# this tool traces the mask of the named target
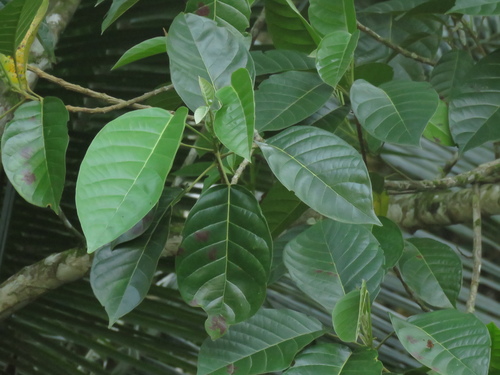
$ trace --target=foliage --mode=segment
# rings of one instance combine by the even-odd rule
[[[404,232],[386,216],[388,195],[440,189],[459,179],[437,179],[398,188],[406,176],[393,172],[380,155],[394,147],[420,158],[418,148],[427,141],[456,150],[458,158],[486,144],[500,141],[500,53],[491,39],[481,40],[476,31],[478,19],[498,20],[500,2],[459,0],[455,2],[421,1],[310,1],[189,0],[183,13],[174,10],[165,36],[148,37],[128,50],[108,67],[116,72],[133,67],[154,56],[169,57],[161,71],[170,74],[171,83],[148,95],[150,107],[137,103],[146,99],[114,100],[112,109],[135,108],[110,120],[92,139],[77,173],[75,203],[85,242],[80,245],[93,257],[89,280],[94,293],[107,312],[109,324],[125,336],[135,334],[123,321],[149,329],[127,338],[129,347],[158,359],[162,352],[149,339],[166,328],[140,308],[167,300],[188,316],[166,325],[198,358],[198,374],[362,374],[403,371],[407,366],[382,359],[390,339],[379,336],[377,324],[389,325],[420,374],[493,375],[499,371],[499,328],[472,314],[480,275],[473,273],[467,314],[459,303],[464,274],[461,258],[449,244]],[[7,176],[18,193],[32,205],[51,208],[74,234],[79,232],[66,219],[61,202],[66,175],[66,151],[68,143],[68,110],[103,114],[107,109],[80,109],[62,104],[67,98],[33,94],[26,81],[27,55],[49,2],[13,0],[0,11],[0,54],[4,84],[19,95],[20,102],[2,136],[2,162]],[[164,249],[177,234],[183,238],[175,248],[175,272],[167,272],[176,296],[148,298]],[[396,275],[420,313],[399,305],[396,313],[375,316],[374,310],[380,295],[391,292],[383,280]],[[49,333],[77,339],[68,329],[27,311],[13,318],[14,326],[37,328],[27,333],[49,342]],[[136,0],[113,0],[102,24],[103,32],[109,33],[116,21],[143,3]],[[292,302],[282,308],[271,296],[287,284],[313,307],[296,312]],[[176,367],[193,374],[193,364],[174,354],[163,359],[170,374]],[[114,361],[141,368],[140,360],[115,353]],[[103,343],[88,341],[88,346],[101,356],[110,355]],[[156,359],[146,363],[141,373],[162,373]],[[103,371],[74,353],[66,347],[88,371]],[[205,332],[201,334],[200,316],[193,308],[200,307],[206,312]],[[98,326],[92,334],[113,338],[115,332]],[[481,233],[481,219],[474,210],[474,228]],[[10,359],[0,347],[0,363],[9,363]],[[263,32],[263,8],[270,37]],[[480,183],[479,172],[465,183]],[[196,203],[185,203],[194,192]],[[70,320],[62,310],[57,318]],[[90,305],[87,314],[99,315]],[[471,200],[481,200],[477,190]],[[178,307],[180,297],[188,306]],[[78,365],[70,373],[80,373]]]

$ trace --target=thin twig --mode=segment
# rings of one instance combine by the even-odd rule
[[[425,312],[429,312],[431,311],[416,295],[413,290],[410,289],[410,288],[405,281],[404,281],[401,273],[397,267],[393,267],[393,269],[396,275],[402,284],[405,290],[414,302],[418,304],[421,309]]]
[[[451,171],[454,166],[455,166],[459,159],[459,152],[455,152],[452,158],[448,161],[446,163],[443,167],[442,172],[442,174],[441,174],[443,178],[447,176]]]
[[[476,34],[472,29],[468,23],[464,21],[464,17],[460,17],[460,22],[464,27],[475,43],[477,48],[482,55],[482,56],[486,56],[488,54],[487,53],[484,49]]]
[[[478,291],[478,287],[480,282],[480,278],[482,255],[482,239],[481,241],[482,233],[481,213],[480,200],[479,186],[477,183],[474,187],[474,193],[472,197],[473,221],[473,264],[470,287],[469,297],[466,304],[466,311],[470,313],[474,312],[475,308],[475,303]]]
[[[86,240],[83,234],[78,231],[71,223],[64,213],[60,207],[58,216],[61,220],[66,228],[76,237],[78,238],[82,245],[86,245]]]
[[[395,334],[395,331],[393,331],[387,335],[378,345],[375,349],[377,350],[381,350],[380,349],[385,342],[391,337]]]
[[[398,53],[406,57],[428,65],[435,66],[436,63],[429,59],[407,50],[395,44],[384,38],[366,26],[362,24],[358,20],[357,24],[357,28],[370,36],[379,42],[392,49]]]
[[[231,185],[233,185],[237,184],[240,177],[244,171],[246,167],[250,164],[250,161],[246,159],[238,166],[238,167],[233,176],[231,181]]]
[[[251,45],[253,46],[263,28],[264,28],[266,22],[265,13],[265,9],[264,7],[256,20],[253,25],[250,31],[250,35],[252,36],[252,40]]]

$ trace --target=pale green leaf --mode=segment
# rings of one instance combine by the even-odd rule
[[[423,136],[428,139],[438,144],[445,146],[455,146],[451,133],[449,125],[448,115],[448,106],[444,102],[440,100],[438,107],[435,113],[429,122],[424,131]]]
[[[115,64],[111,69],[115,69],[141,59],[151,56],[166,52],[166,36],[156,37],[149,39],[145,40],[126,51]]]
[[[491,348],[491,352],[490,369],[489,375],[497,375],[500,371],[500,329],[491,321],[487,326],[490,336],[492,344]]]
[[[216,21],[219,26],[232,27],[241,32],[244,32],[249,26],[249,20],[251,12],[250,5],[248,0],[207,0],[203,1],[197,0],[189,0],[186,5],[186,12],[190,12],[195,13],[200,16],[204,16]]]

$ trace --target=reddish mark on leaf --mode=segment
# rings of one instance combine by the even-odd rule
[[[421,255],[417,255],[416,258],[419,259],[423,259],[423,256]]]
[[[210,232],[205,230],[201,231],[196,231],[194,235],[196,240],[200,242],[204,242],[208,241],[208,240],[210,236]]]
[[[199,306],[199,304],[196,299],[194,299],[190,301],[189,304],[190,306],[197,307]]]
[[[217,249],[218,248],[214,247],[208,252],[208,258],[211,262],[212,261],[216,260],[217,256]]]
[[[179,247],[177,251],[176,256],[178,256],[182,255],[185,251],[185,249],[181,247]]]
[[[419,341],[412,336],[407,336],[406,338],[408,342],[412,344],[415,344]]]
[[[205,16],[205,17],[209,15],[210,11],[209,7],[202,2],[199,2],[198,4],[198,8],[196,12],[197,15],[201,16]]]
[[[32,149],[29,147],[25,147],[27,148],[23,148],[20,153],[21,157],[28,160],[29,159],[32,157],[33,153]]]
[[[441,139],[437,137],[433,137],[434,142],[437,142],[435,143],[440,144],[441,143]]]
[[[410,353],[414,358],[420,361],[421,361],[425,358],[423,356],[417,353]]]
[[[226,332],[227,328],[226,320],[223,316],[219,315],[215,316],[213,316],[211,320],[212,324],[209,328],[214,331],[218,330],[219,331],[221,336]]]
[[[36,181],[36,177],[32,172],[28,171],[24,172],[22,180],[28,184],[29,185],[30,185]]]
[[[329,275],[327,276],[338,277],[338,274],[330,271],[326,273]]]
[[[434,346],[433,342],[431,340],[427,340],[427,345],[425,346],[429,349],[432,349]]]
[[[314,269],[314,273],[321,274],[319,273],[323,273],[323,270],[319,269],[315,270]]]
[[[239,368],[235,366],[234,366],[233,362],[232,364],[227,365],[227,373],[231,375],[235,373],[235,371]]]

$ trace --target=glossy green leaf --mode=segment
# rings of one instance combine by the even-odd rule
[[[384,255],[377,240],[364,226],[341,223],[326,219],[317,223],[289,242],[285,249],[284,260],[292,279],[302,291],[325,307],[327,311],[331,311],[339,299],[349,292],[361,287],[363,279],[365,280],[370,297],[374,300],[380,289],[380,285],[385,274],[384,265]]]
[[[491,355],[489,375],[497,375],[500,371],[500,329],[491,321],[487,326],[490,336],[492,344],[491,349]]]
[[[500,126],[498,126],[500,119],[500,69],[497,68],[500,63],[500,50],[497,50],[481,60],[467,73],[467,81],[458,89],[450,102],[449,111],[450,126],[453,138],[459,146],[461,153],[491,141],[495,141],[500,139]]]
[[[103,33],[106,29],[129,9],[140,0],[113,0],[112,4],[109,10],[106,15],[101,28]]]
[[[366,81],[375,86],[379,86],[384,83],[392,80],[394,76],[394,71],[392,67],[386,64],[382,63],[369,63],[354,67],[354,80],[362,79]]]
[[[271,273],[268,284],[272,284],[286,274],[287,270],[285,265],[283,261],[283,255],[284,249],[288,242],[295,238],[298,234],[302,233],[305,229],[309,227],[308,225],[298,225],[294,226],[287,230],[273,242],[273,258],[271,268]]]
[[[159,199],[182,137],[187,113],[187,108],[181,108],[173,115],[163,109],[155,108],[148,108],[127,113],[108,123],[96,136],[82,161],[76,187],[76,203],[78,214],[87,242],[87,249],[89,253],[108,243],[131,228],[150,211]]]
[[[285,188],[278,180],[265,195],[261,203],[261,208],[263,213],[266,218],[272,237],[275,238],[281,234],[288,226],[298,219],[307,208],[307,206],[291,191]]]
[[[227,86],[217,91],[216,95],[221,104],[221,108],[216,113],[214,123],[214,130],[217,137],[229,150],[250,161],[255,125],[255,103],[252,79],[246,69],[242,68],[235,71],[231,77],[231,86]]]
[[[214,339],[224,335],[230,325],[246,320],[257,312],[265,298],[267,281],[269,276],[272,252],[272,242],[267,224],[256,199],[249,191],[240,186],[217,185],[204,192],[190,212],[183,231],[183,241],[180,247],[180,253],[176,260],[176,267],[179,289],[184,300],[193,306],[200,306],[209,314],[205,327],[210,336]]]
[[[463,83],[467,78],[468,73],[474,63],[469,53],[465,51],[459,51],[453,50],[444,54],[432,71],[431,75],[430,82],[443,100],[449,102],[451,98],[456,91]]]
[[[356,13],[353,0],[342,0],[338,1],[322,0],[311,0],[308,11],[310,21],[313,27],[322,35],[326,35],[336,31],[345,31],[352,34],[357,30],[356,22]]]
[[[306,118],[321,108],[331,95],[333,89],[322,81],[317,74],[308,72],[301,72],[292,71],[279,74],[273,75],[261,84],[255,94],[256,106],[256,126],[259,131],[274,130],[280,130],[297,123]]]
[[[363,327],[370,329],[366,336],[371,339],[371,318],[370,299],[366,287],[366,283],[363,281],[361,289],[351,291],[339,299],[335,305],[332,312],[332,322],[337,336],[344,342],[357,342],[358,338]]]
[[[333,95],[320,109],[307,118],[301,121],[304,125],[311,125],[323,129],[340,136],[341,131],[339,128],[343,124],[346,117],[350,111],[350,105],[341,106],[337,98],[336,99]]]
[[[298,198],[315,210],[323,215],[342,222],[353,223],[380,224],[374,213],[370,180],[365,166],[359,153],[338,137],[324,130],[308,126],[296,126],[282,132],[259,145],[273,173],[287,189],[294,191]]]
[[[327,35],[324,37],[319,45],[316,55],[316,65],[319,75],[325,82],[334,87],[336,86],[351,64],[360,34],[359,30],[354,31],[352,35],[349,32],[340,30]]]
[[[297,353],[305,346],[324,333],[323,327],[317,319],[309,317],[301,313],[289,310],[262,309],[254,316],[248,320],[232,327],[227,335],[216,341],[206,340],[201,347],[199,355],[197,375],[225,375],[230,374],[247,375],[260,374],[282,370],[288,367]]]
[[[0,53],[4,54],[7,56],[14,56],[16,50],[27,33],[38,10],[42,3],[42,0],[13,0],[0,10]]]
[[[404,241],[402,233],[397,224],[385,217],[381,216],[378,217],[383,226],[373,226],[372,233],[378,241],[384,253],[385,259],[385,265],[386,269],[390,269],[396,265],[402,254],[404,249]]]
[[[211,83],[202,77],[200,77],[202,76],[198,77],[199,84],[202,96],[205,102],[207,108],[210,107],[214,104],[215,98],[215,89],[212,83]],[[203,108],[198,106],[197,111],[199,108]]]
[[[443,101],[439,101],[438,108],[426,127],[423,134],[424,137],[440,145],[447,146],[456,146],[451,135],[448,118],[448,107]]]
[[[404,252],[399,261],[398,265],[404,281],[416,294],[422,300],[433,307],[444,308],[450,308],[455,307],[460,290],[462,281],[462,264],[460,259],[456,253],[448,246],[435,240],[428,238],[413,238],[408,240]]]
[[[109,326],[113,325],[120,318],[134,309],[146,296],[154,276],[157,264],[168,238],[171,206],[175,199],[180,194],[180,189],[167,188],[160,199],[154,218],[148,230],[135,240],[120,245],[113,250],[109,246],[96,251],[91,269],[90,280],[93,291],[99,301],[105,308],[109,318]]]
[[[207,0],[203,1],[197,0],[189,0],[186,5],[186,12],[190,12],[195,13],[200,16],[204,16],[216,21],[219,26],[232,27],[241,32],[244,32],[249,26],[249,19],[251,12],[250,5],[248,0]]]
[[[383,363],[378,360],[378,354],[376,350],[370,349],[363,349],[352,351],[349,347],[334,343],[321,343],[310,347],[305,350],[296,357],[294,365],[283,374],[286,375],[356,375],[360,374],[367,375],[382,375]]]
[[[226,28],[217,26],[215,21],[193,14],[185,14],[181,13],[174,20],[169,30],[167,41],[167,51],[170,61],[171,78],[177,92],[189,108],[194,111],[199,107],[206,104],[199,86],[199,77],[203,78],[213,85],[217,90],[230,85],[232,73],[240,68],[247,68],[253,80],[254,72],[254,65],[243,38],[232,33]]]
[[[405,320],[391,314],[392,324],[400,341],[405,348],[417,361],[443,375],[487,375],[490,356],[490,349],[491,341],[486,327],[476,316],[453,310],[442,310],[413,316]]]
[[[308,70],[315,70],[315,60],[306,54],[298,51],[284,50],[270,50],[268,51],[251,51],[251,55],[255,63],[256,75],[272,74],[295,70],[295,71]]]
[[[454,7],[446,13],[458,13],[472,15],[478,15],[489,16],[496,15],[500,14],[500,3],[496,0],[457,0]]]
[[[364,129],[377,139],[388,142],[400,144],[419,145],[421,136],[426,126],[436,111],[439,101],[439,97],[429,84],[425,82],[401,81],[392,81],[376,87],[363,80],[356,80],[351,88],[351,100],[353,110]]]
[[[407,12],[424,3],[429,2],[429,0],[390,0],[381,2],[380,2],[365,8],[360,12],[367,13],[376,13],[380,14],[389,13],[394,13]]]
[[[59,214],[60,210],[59,206],[64,186],[66,172],[65,155],[69,140],[67,126],[69,115],[62,101],[54,97],[47,97],[41,102],[33,101],[22,104],[15,112],[13,120],[6,126],[2,139],[2,161],[5,172],[12,184],[20,195],[31,204],[42,207],[50,206],[55,213]]]
[[[166,36],[160,37],[155,37],[144,41],[134,46],[125,52],[111,69],[115,69],[141,59],[166,52]]]
[[[265,0],[266,18],[267,28],[271,34],[274,45],[279,49],[295,50],[306,53],[309,53],[314,50],[319,42],[319,37],[313,29],[300,13],[291,0]]]

